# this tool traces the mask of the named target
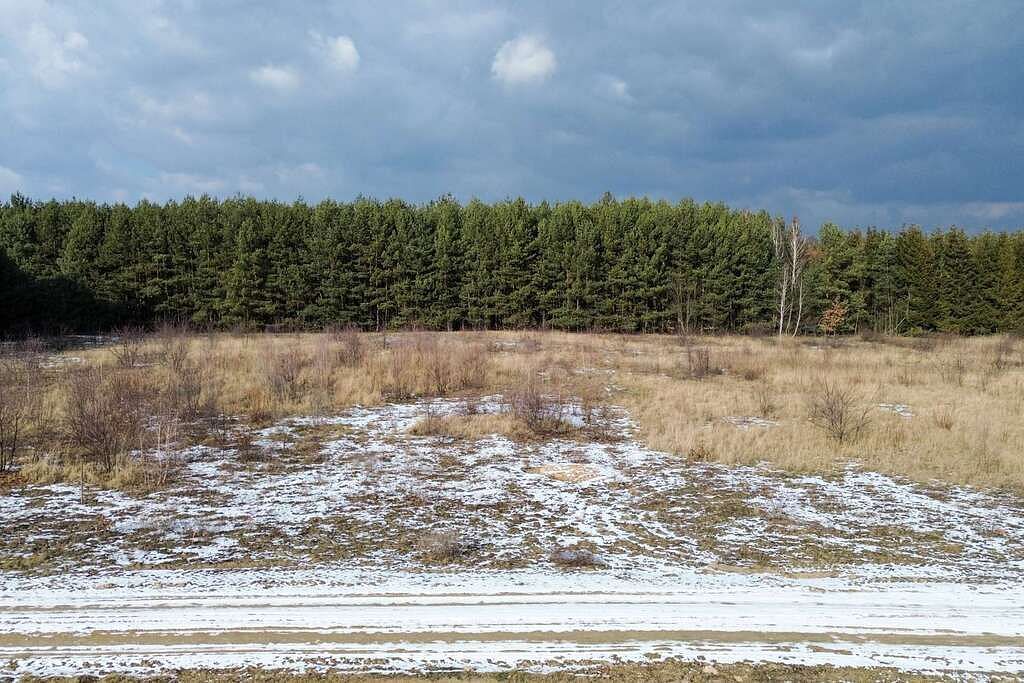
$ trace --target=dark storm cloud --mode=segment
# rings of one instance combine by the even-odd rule
[[[461,198],[595,199],[604,191],[675,199],[691,196],[801,216],[806,223],[963,225],[970,228],[1024,226],[1024,76],[1024,6],[1019,3],[865,2],[836,3],[524,2],[281,3],[115,2],[90,5],[0,0],[0,114],[0,193],[18,190],[35,197],[74,195],[109,200],[164,199],[205,192],[225,197],[238,192],[288,200],[367,195],[425,200],[450,192]]]

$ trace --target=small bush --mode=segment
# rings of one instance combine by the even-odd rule
[[[119,367],[126,369],[135,368],[142,364],[145,335],[143,328],[129,326],[117,329],[114,333],[115,343],[111,350]]]
[[[809,411],[809,417],[812,423],[824,431],[828,437],[841,444],[858,440],[870,423],[870,405],[865,405],[860,398],[852,389],[825,382],[817,391],[812,399]]]
[[[686,350],[687,368],[687,377],[693,379],[700,380],[710,375],[715,375],[723,373],[723,369],[713,363],[710,349],[706,347],[692,347],[688,346]]]
[[[415,350],[421,370],[425,374],[429,393],[438,396],[442,396],[455,387],[455,370],[452,355],[449,349],[443,347],[434,335],[420,336],[415,345]]]
[[[430,532],[421,537],[416,544],[418,555],[422,562],[436,564],[449,564],[463,559],[468,555],[474,552],[479,548],[479,544],[471,540],[467,539],[452,531]]]
[[[366,355],[366,347],[359,327],[353,324],[349,324],[341,327],[329,328],[326,333],[331,343],[337,346],[338,352],[337,356],[342,365],[353,368],[363,361]]]
[[[2,361],[0,365],[0,472],[5,472],[13,466],[31,415],[32,387],[27,385],[28,375],[23,363],[18,361]]]
[[[607,566],[606,562],[589,550],[577,548],[557,548],[549,555],[549,560],[556,565],[566,568],[597,568]]]
[[[486,386],[490,364],[490,359],[486,347],[481,344],[472,344],[458,349],[454,358],[454,371],[457,388],[461,390],[472,389],[479,389]]]
[[[583,425],[590,436],[605,440],[611,440],[617,437],[616,428],[616,412],[599,390],[591,390],[580,392],[580,412]]]
[[[278,400],[289,400],[297,398],[302,391],[301,376],[302,371],[309,364],[309,360],[298,348],[287,348],[285,349],[272,349],[265,358],[264,369],[267,386],[272,396]]]
[[[383,367],[382,394],[386,397],[393,400],[407,400],[415,397],[418,392],[418,361],[416,349],[408,345],[402,345],[389,350]]]
[[[65,434],[70,446],[79,450],[105,472],[110,472],[119,458],[130,451],[141,446],[145,429],[147,388],[135,376],[115,372],[105,376],[101,370],[91,368],[73,373],[69,379],[65,416]]]
[[[165,365],[171,372],[180,372],[188,361],[189,351],[189,332],[187,326],[168,323],[163,323],[157,330],[155,334],[158,346],[158,355],[161,363]]]
[[[560,390],[547,393],[535,372],[529,372],[521,384],[505,395],[505,411],[524,423],[533,432],[539,434],[553,433],[564,431],[567,425],[565,420],[568,410],[565,397]]]
[[[714,452],[702,441],[698,441],[689,448],[686,455],[687,459],[696,462],[706,462],[714,459]]]
[[[163,403],[162,412],[187,420],[210,416],[216,413],[219,395],[219,384],[207,366],[187,360],[174,368],[170,368],[161,398]]]

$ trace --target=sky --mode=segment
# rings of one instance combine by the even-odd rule
[[[685,197],[799,217],[806,226],[832,221],[847,227],[960,226],[970,230],[1024,228],[1024,3],[1019,0],[860,2],[534,1],[261,2],[250,0],[113,0],[57,3],[40,0],[0,0],[0,197],[17,191],[37,199],[77,197],[109,202],[165,201],[191,195],[248,195],[285,201],[368,196],[424,202],[449,193],[460,199],[597,200],[604,192],[676,201]]]

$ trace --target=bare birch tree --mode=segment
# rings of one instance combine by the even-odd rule
[[[776,258],[779,264],[778,299],[778,334],[781,338],[789,329],[794,336],[799,332],[802,315],[804,282],[804,271],[810,255],[809,240],[801,234],[799,221],[795,216],[788,227],[781,219],[772,223],[772,239]]]

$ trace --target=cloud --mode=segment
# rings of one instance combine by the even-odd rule
[[[614,76],[604,75],[599,80],[599,90],[601,94],[610,99],[626,103],[633,102],[634,99],[630,92],[628,83],[622,79]]]
[[[492,64],[492,73],[495,78],[508,85],[537,83],[545,81],[554,73],[557,65],[555,55],[539,37],[524,35],[504,43],[498,50]]]
[[[22,190],[24,180],[20,174],[5,166],[0,166],[0,200],[4,199],[8,196],[18,191]]]
[[[360,62],[360,55],[353,40],[349,36],[343,35],[325,38],[315,31],[310,34],[316,49],[321,55],[326,64],[337,71],[345,73],[353,73],[358,69]]]
[[[171,195],[184,193],[203,194],[201,193],[215,194],[229,188],[229,184],[221,178],[182,172],[161,172],[158,176],[160,191],[167,195],[169,191]],[[157,192],[156,197],[162,196]]]
[[[425,201],[444,193],[491,200],[520,195],[530,200],[597,199],[604,190],[677,200],[684,195],[799,216],[810,230],[822,221],[891,227],[904,223],[1008,228],[1024,226],[1024,100],[1018,94],[1024,47],[1019,0],[935,5],[926,1],[804,4],[800,10],[747,0],[716,6],[650,0],[639,13],[631,3],[597,0],[584,18],[572,4],[533,0],[496,4],[477,1],[305,3],[296,11],[266,1],[250,4],[157,0],[81,3],[46,0],[0,0],[0,154],[5,188],[13,184],[34,197],[167,198],[205,191],[225,196],[238,192],[282,199],[369,196]]]
[[[136,93],[135,97],[139,111],[148,117],[164,120],[174,121],[179,120],[192,120],[203,121],[215,118],[216,112],[211,98],[206,92],[196,91],[170,97],[157,98],[144,93]]]
[[[1013,215],[1024,218],[1024,201],[1013,201],[1011,202],[972,202],[965,205],[964,210],[968,215],[980,218],[987,221],[1000,220]]]
[[[82,34],[76,31],[68,31],[61,37],[43,23],[34,21],[22,39],[22,49],[32,64],[32,74],[47,88],[58,88],[66,84],[69,78],[82,72],[85,67],[85,54],[89,45],[88,39]]]
[[[272,65],[268,64],[251,71],[250,78],[253,82],[261,86],[282,92],[296,89],[301,84],[301,77],[293,67]]]

